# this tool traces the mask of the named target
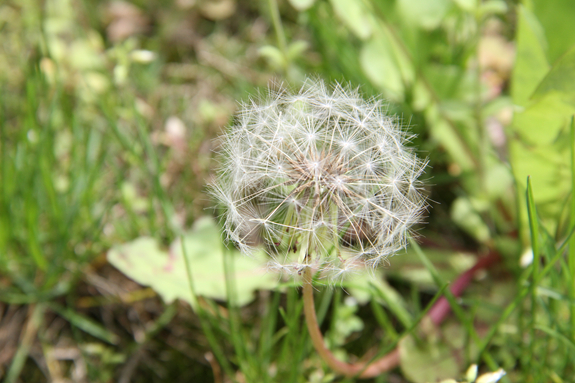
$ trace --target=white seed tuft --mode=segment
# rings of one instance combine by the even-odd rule
[[[376,99],[364,100],[353,88],[337,85],[331,89],[320,80],[307,80],[296,95],[282,87],[277,91],[269,90],[268,95],[243,104],[231,129],[221,138],[220,165],[215,182],[211,186],[212,193],[225,209],[222,219],[227,238],[236,243],[243,252],[250,253],[260,246],[264,246],[271,259],[269,268],[290,274],[298,274],[307,267],[321,270],[329,278],[337,280],[356,270],[359,264],[375,268],[392,255],[405,247],[410,228],[420,220],[426,205],[418,179],[426,166],[405,144],[410,138],[395,119],[387,115],[381,101]]]

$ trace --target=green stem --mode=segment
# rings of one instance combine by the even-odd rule
[[[571,188],[571,201],[570,224],[570,230],[575,229],[575,115],[571,120],[570,134],[571,150],[571,178],[572,183]],[[570,293],[571,300],[575,300],[575,236],[571,236],[569,243],[568,261],[571,284]],[[575,342],[575,306],[571,306],[571,339]]]
[[[533,257],[531,272],[532,285],[531,294],[530,339],[529,352],[527,362],[527,366],[537,362],[535,359],[536,340],[535,333],[535,328],[537,313],[536,307],[537,305],[537,287],[540,280],[539,272],[541,259],[541,255],[539,245],[539,230],[537,213],[535,205],[531,181],[530,177],[527,178],[527,189],[526,194],[529,223]]]
[[[276,0],[268,0],[269,5],[272,19],[273,26],[275,31],[278,42],[279,47],[283,55],[286,56],[287,50],[287,42],[284,30],[281,22],[279,10]]]

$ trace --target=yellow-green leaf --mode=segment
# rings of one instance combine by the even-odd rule
[[[377,36],[372,39],[363,46],[360,53],[360,62],[364,71],[374,84],[383,89],[386,97],[398,101],[403,98],[404,90],[404,86],[401,72],[394,57],[393,51],[390,42],[383,36]]]
[[[152,287],[168,303],[176,299],[182,299],[191,303],[192,299],[183,257],[181,244],[178,239],[168,250],[162,250],[155,239],[148,237],[141,237],[129,243],[118,246],[108,252],[108,261],[125,274],[140,284]],[[224,249],[218,227],[212,219],[204,218],[197,221],[193,230],[183,237],[196,294],[215,299],[226,300],[226,280],[224,270]],[[248,304],[253,298],[254,291],[258,289],[271,289],[277,285],[278,278],[266,271],[262,257],[247,257],[230,248],[230,257],[234,257],[235,274],[234,289],[238,305]]]
[[[511,91],[513,102],[517,105],[526,105],[529,98],[540,82],[548,72],[549,66],[545,54],[546,45],[543,30],[536,17],[528,9],[523,6],[519,6],[518,18],[516,60],[512,76],[512,82]]]
[[[553,66],[538,86],[533,96],[535,99],[551,93],[558,93],[563,101],[575,107],[575,45],[570,50],[561,57]]]
[[[352,31],[356,36],[364,40],[369,38],[372,33],[372,25],[370,21],[370,14],[361,1],[353,0],[330,0],[333,8],[336,14]]]
[[[451,1],[447,0],[398,0],[397,6],[406,20],[416,23],[420,27],[429,30],[437,28],[441,23],[444,17],[452,5]]]

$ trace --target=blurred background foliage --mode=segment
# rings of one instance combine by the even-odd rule
[[[423,382],[462,377],[468,365],[479,362],[480,370],[506,369],[507,381],[570,382],[575,374],[575,262],[574,135],[570,117],[575,113],[575,8],[570,0],[300,0],[266,1],[213,0],[123,1],[59,0],[4,0],[0,5],[0,375],[5,382],[161,382],[165,381],[308,382],[346,381],[331,374],[313,352],[302,323],[297,289],[278,279],[233,278],[225,257],[236,252],[205,244],[217,237],[217,226],[202,217],[218,215],[203,188],[214,167],[215,138],[230,122],[239,100],[245,100],[275,80],[298,86],[308,75],[360,86],[363,94],[388,99],[390,113],[399,114],[407,129],[417,134],[412,145],[431,162],[425,177],[430,198],[429,222],[419,230],[422,247],[446,283],[474,264],[478,256],[497,251],[503,261],[480,278],[461,301],[465,315],[451,318],[439,329],[410,331],[439,287],[412,250],[396,258],[369,283],[363,277],[344,283],[345,291],[318,287],[319,314],[332,349],[345,359],[372,348],[400,343],[402,366],[374,380],[380,382]],[[177,253],[181,236],[192,248],[189,260],[207,273],[192,274],[201,287],[190,297],[181,263],[166,264]],[[238,259],[235,267],[251,275],[260,275],[255,266]],[[533,184],[526,198],[527,175]]]

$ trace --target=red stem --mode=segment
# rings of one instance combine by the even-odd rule
[[[476,272],[482,269],[486,269],[493,264],[497,263],[500,259],[499,254],[493,251],[485,257],[479,259],[474,266],[459,276],[450,288],[451,292],[454,296],[459,297],[470,283]],[[445,297],[441,297],[428,312],[428,316],[432,321],[436,325],[440,324],[450,311],[450,305]]]
[[[332,369],[337,372],[348,377],[371,378],[379,375],[396,367],[400,361],[399,349],[397,347],[389,353],[370,363],[360,362],[354,364],[350,364],[337,359],[326,346],[318,324],[316,315],[313,295],[312,276],[312,271],[310,267],[304,271],[303,291],[304,295],[304,312],[308,329],[314,346],[317,352]],[[460,276],[457,279],[452,285],[450,290],[454,296],[459,297],[471,281],[475,273],[480,270],[488,267],[500,260],[499,256],[496,252],[492,252],[487,256],[479,259],[475,265]],[[434,324],[438,325],[446,317],[450,310],[449,302],[442,296],[429,311],[428,316]]]

